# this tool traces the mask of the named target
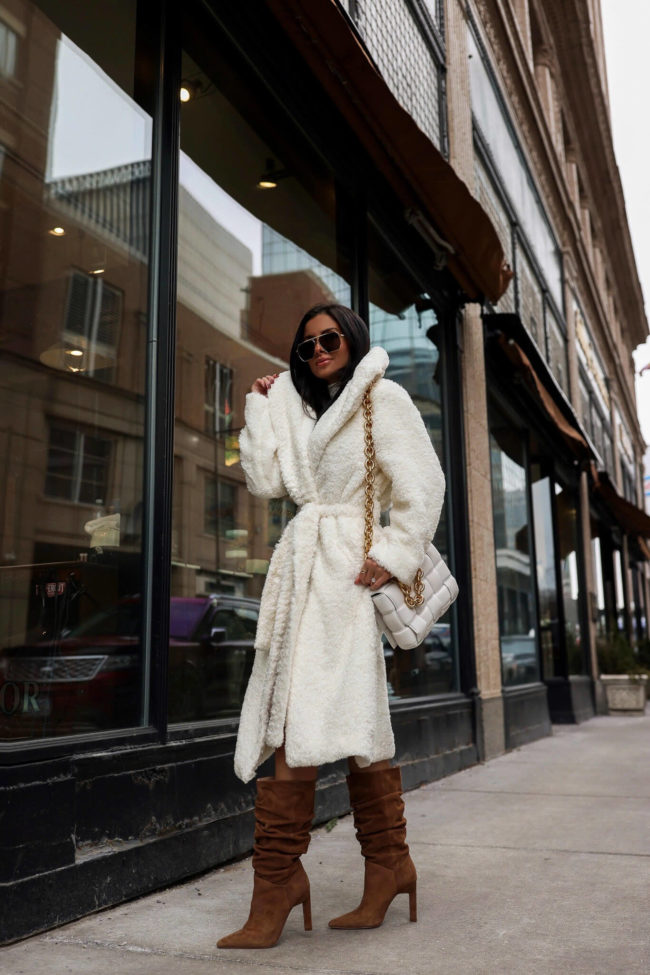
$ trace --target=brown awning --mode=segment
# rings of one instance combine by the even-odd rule
[[[394,96],[335,0],[266,0],[267,5],[371,155],[378,168],[394,188],[405,208],[420,213],[433,224],[433,228],[453,249],[446,264],[470,299],[487,298],[495,304],[505,291],[512,277],[496,232],[488,216],[453,169]]]
[[[650,516],[642,509],[638,507],[619,494],[606,471],[596,469],[595,464],[591,463],[591,473],[594,484],[594,492],[601,497],[620,526],[626,532],[650,538]]]
[[[580,431],[564,414],[538,375],[527,355],[515,340],[506,336],[502,331],[496,335],[496,340],[505,355],[516,369],[521,377],[528,392],[536,399],[555,426],[563,439],[575,455],[582,459],[592,457],[592,451],[587,441]]]

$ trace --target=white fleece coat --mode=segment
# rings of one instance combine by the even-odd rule
[[[287,371],[279,376],[266,396],[250,392],[246,398],[245,427],[240,436],[241,460],[249,490],[258,497],[279,498],[288,495],[299,508],[274,549],[261,600],[254,665],[243,704],[235,756],[235,773],[245,782],[252,779],[258,766],[284,741],[287,763],[293,767],[320,765],[353,755],[361,767],[394,755],[381,635],[368,587],[353,584],[363,562],[364,514],[364,450],[362,396],[373,379],[383,376],[389,361],[386,351],[376,346],[362,359],[343,391],[318,421],[307,413]],[[411,581],[437,526],[444,497],[445,477],[419,412],[402,386],[381,377],[373,390],[373,436],[377,457],[374,543],[369,555],[401,581]],[[383,511],[391,504],[389,527],[379,526],[380,503]]]

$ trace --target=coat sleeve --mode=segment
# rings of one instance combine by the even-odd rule
[[[251,392],[246,395],[245,410],[245,426],[239,437],[240,457],[248,489],[253,495],[263,498],[283,498],[288,492],[282,480],[276,436],[271,422],[268,399],[260,393]]]
[[[392,381],[384,381],[373,391],[373,434],[377,463],[391,484],[390,526],[375,528],[375,541],[368,555],[402,582],[410,583],[422,560],[426,546],[433,539],[439,520],[445,493],[445,477],[421,416],[406,390]]]

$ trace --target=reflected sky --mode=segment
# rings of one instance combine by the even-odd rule
[[[56,72],[50,116],[50,138],[46,175],[48,182],[70,176],[95,172],[151,158],[151,119],[121,88],[66,36],[61,36],[57,46]],[[253,254],[252,274],[261,274],[262,224],[220,188],[185,153],[180,154],[180,183],[218,223],[244,243]]]

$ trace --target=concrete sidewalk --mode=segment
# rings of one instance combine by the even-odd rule
[[[349,815],[330,832],[316,830],[304,862],[312,884],[313,933],[303,932],[301,909],[293,910],[278,946],[266,951],[219,951],[214,940],[241,924],[247,917],[252,878],[249,860],[210,872],[196,880],[97,914],[0,950],[0,971],[5,975],[132,975],[242,975],[314,973],[352,975],[457,975],[471,973],[518,975],[647,975],[650,971],[650,717],[599,717],[577,727],[555,727],[554,735],[406,795],[409,840],[419,875],[417,925],[408,922],[408,898],[400,895],[394,902],[381,929],[338,933],[327,928],[328,918],[356,905],[362,882],[362,864]]]

